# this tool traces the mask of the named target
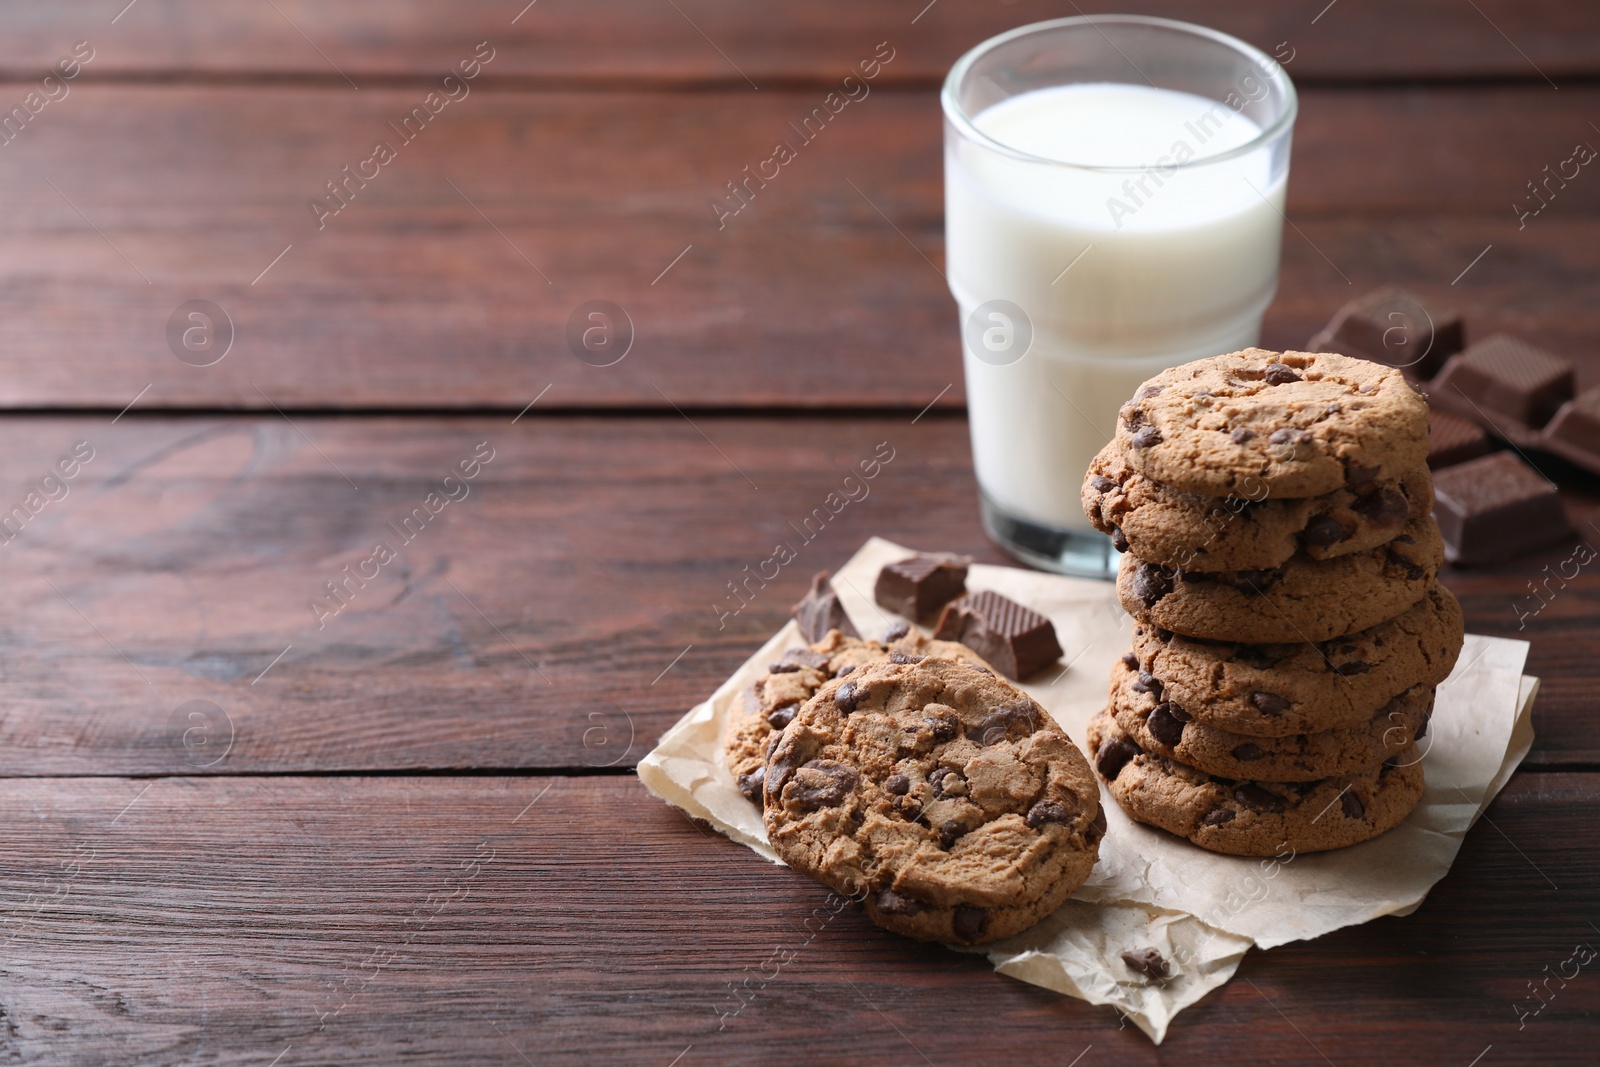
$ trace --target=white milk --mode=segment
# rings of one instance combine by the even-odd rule
[[[1252,141],[1260,127],[1223,104],[1190,94],[1138,85],[1105,83],[1044,88],[1007,99],[975,116],[974,125],[992,139],[1026,154],[1080,165],[1054,166],[953,142],[947,162],[946,217],[949,281],[965,326],[977,305],[1000,298],[1022,307],[1033,325],[1033,344],[1021,361],[996,366],[978,359],[964,341],[964,358],[975,466],[980,484],[994,502],[1014,515],[1055,527],[1088,529],[1079,501],[1080,485],[1091,458],[1113,434],[1117,410],[1145,378],[1170,365],[1255,344],[1262,315],[1275,290],[1281,238],[1284,179],[1271,184],[1270,149],[1264,147],[1234,159],[1194,164]],[[1129,168],[1107,172],[1082,167]]]

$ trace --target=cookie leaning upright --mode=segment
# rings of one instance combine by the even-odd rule
[[[924,940],[985,943],[1020,933],[1060,906],[1087,877],[1097,858],[1104,822],[1095,778],[1081,752],[1040,705],[986,668],[948,658],[930,657],[914,661],[873,663],[823,685],[786,726],[766,766],[765,823],[770,843],[785,863],[844,894],[859,897],[871,919],[896,932]]]
[[[1340,355],[1249,349],[1172,368],[1148,380],[1120,410],[1115,439],[1131,468],[1164,486],[1212,497],[1242,496],[1247,499],[1312,497],[1380,481],[1397,481],[1427,461],[1428,413],[1426,402],[1395,368]]]

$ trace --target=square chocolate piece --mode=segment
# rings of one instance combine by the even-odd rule
[[[858,633],[839,603],[837,596],[831,585],[829,572],[821,571],[814,575],[810,590],[792,610],[792,614],[798,624],[804,640],[811,645],[823,639],[831,629],[837,629],[846,637],[859,637]]]
[[[1600,386],[1583,391],[1559,409],[1546,430],[1547,438],[1560,441],[1593,454],[1600,455]]]
[[[1396,287],[1384,287],[1361,296],[1342,307],[1315,341],[1323,350],[1363,358],[1405,370],[1418,379],[1431,379],[1450,356],[1462,350],[1465,332],[1460,315],[1452,310],[1425,307],[1418,297]]]
[[[1430,415],[1430,443],[1427,461],[1429,468],[1436,470],[1473,459],[1493,451],[1488,435],[1484,429],[1471,421],[1439,410],[1431,410]]]
[[[981,591],[966,594],[945,607],[934,633],[936,639],[958,641],[976,652],[1003,674],[1015,680],[1022,680],[1057,660],[1063,654],[1052,624],[1047,617],[995,592]]]
[[[913,556],[884,566],[875,581],[874,594],[875,601],[886,610],[921,623],[932,622],[944,606],[965,591],[965,579],[971,562],[969,558],[946,554]]]
[[[1449,562],[1467,565],[1500,562],[1572,536],[1573,531],[1563,509],[1556,488],[1512,452],[1499,452],[1443,469],[1435,474],[1435,512]]]
[[[1540,427],[1547,423],[1562,404],[1572,398],[1574,390],[1573,368],[1569,362],[1516,338],[1503,334],[1497,334],[1472,345],[1449,361],[1430,391],[1438,395],[1458,392],[1488,413],[1504,415],[1529,427]]]

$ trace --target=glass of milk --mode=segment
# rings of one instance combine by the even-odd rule
[[[984,528],[1007,552],[1044,569],[1095,576],[1113,576],[1119,556],[1107,538],[1089,527],[1079,502],[1080,486],[1092,457],[1113,435],[1119,407],[1145,379],[1166,367],[1257,344],[1262,316],[1276,290],[1296,93],[1274,59],[1230,36],[1186,23],[1143,16],[1096,16],[1040,22],[988,40],[959,59],[944,83],[947,277],[960,311],[971,434]]]

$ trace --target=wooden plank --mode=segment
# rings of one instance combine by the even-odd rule
[[[942,188],[937,107],[929,94],[879,93],[844,113],[722,230],[709,202],[815,102],[815,92],[673,94],[477,92],[445,111],[320,229],[307,201],[364,158],[419,96],[417,90],[318,90],[85,86],[38,118],[0,157],[10,231],[0,254],[0,405],[25,407],[154,405],[258,408],[519,407],[550,386],[545,406],[923,406],[955,379],[941,404],[961,405],[954,309],[942,279]],[[1459,303],[1480,323],[1509,323],[1576,355],[1596,331],[1596,309],[1573,286],[1595,275],[1600,182],[1576,179],[1520,231],[1512,206],[1542,167],[1563,161],[1600,107],[1600,90],[1441,90],[1308,92],[1296,152],[1282,293],[1267,322],[1267,344],[1298,346],[1359,288],[1393,280]],[[231,317],[237,341],[220,364],[196,368],[175,357],[167,325],[182,304],[212,300]],[[611,300],[630,315],[635,345],[615,367],[593,367],[572,355],[566,332],[583,304]],[[1491,242],[1497,248],[1454,288],[1450,282]]]
[[[1092,1043],[1094,1062],[1318,1062],[1469,1062],[1492,1043],[1501,1062],[1589,1063],[1600,985],[1581,972],[1519,1030],[1514,1008],[1582,942],[1594,943],[1600,786],[1593,774],[1518,777],[1466,843],[1454,869],[1418,912],[1247,957],[1237,977],[1180,1018],[1160,1052],[1112,1013],[994,974],[985,960],[890,936],[850,909],[831,916],[823,889],[691,824],[628,778],[33,779],[0,781],[8,861],[0,867],[8,984],[0,1049],[19,1062],[159,1062],[388,1064],[403,1058],[482,1063],[909,1062],[1068,1062]],[[753,997],[738,1014],[720,1015],[748,976]],[[771,977],[773,954],[789,962]]]
[[[81,440],[95,456],[0,552],[9,609],[0,636],[0,774],[150,774],[533,767],[628,767],[778,628],[816,569],[836,568],[871,534],[1002,562],[978,525],[964,421],[940,416],[883,418],[541,417],[537,408],[525,418],[278,418],[37,417],[0,422],[0,480],[7,514]],[[1547,679],[1537,705],[1535,763],[1557,765],[1600,763],[1592,712],[1600,590],[1584,575],[1520,630],[1511,602],[1571,552],[1562,545],[1489,571],[1450,575],[1475,631],[1533,639],[1528,671]],[[860,460],[891,454],[868,493],[824,525],[804,522]],[[425,525],[412,514],[485,441],[495,458]],[[758,572],[780,542],[798,556],[775,579],[736,598],[728,586]],[[1568,493],[1576,516],[1596,518],[1600,503],[1593,491]],[[380,540],[399,558],[372,563]]]
[[[963,51],[992,34],[1042,19],[1082,14],[1084,8],[1057,0],[1016,0],[1005,5],[896,0],[867,5],[828,0],[750,6],[730,0],[683,0],[671,5],[645,0],[540,0],[537,6],[517,0],[348,0],[342,3],[210,4],[195,0],[128,5],[113,3],[10,6],[0,24],[0,67],[21,76],[51,65],[75,39],[89,39],[97,50],[89,78],[258,74],[314,78],[369,87],[375,79],[440,75],[485,39],[498,49],[488,77],[568,82],[575,79],[639,82],[756,84],[836,78],[886,39],[904,55],[886,76],[923,83],[936,82]],[[1471,5],[1442,0],[1412,0],[1406,4],[1345,0],[1330,10],[1316,2],[1259,6],[1244,0],[1129,0],[1118,9],[1200,22],[1243,37],[1268,51],[1293,48],[1295,76],[1311,79],[1500,77],[1561,80],[1600,72],[1600,18],[1591,5],[1562,0],[1483,0]]]

